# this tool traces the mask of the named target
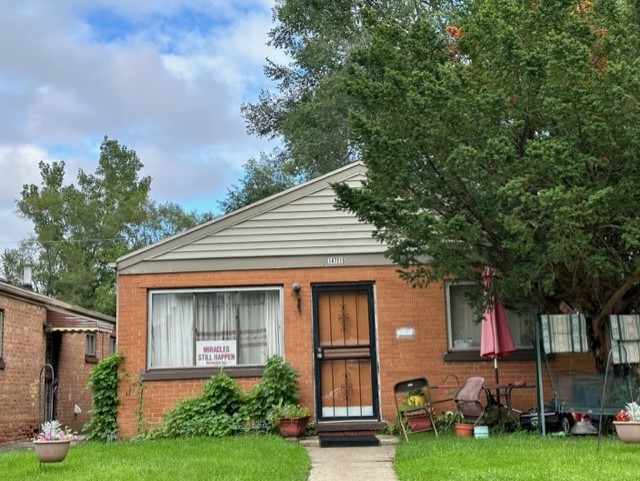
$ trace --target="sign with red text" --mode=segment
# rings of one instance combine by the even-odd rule
[[[210,367],[233,366],[237,365],[236,342],[235,340],[224,341],[222,340],[211,340],[207,341],[196,341],[196,366],[203,367]]]

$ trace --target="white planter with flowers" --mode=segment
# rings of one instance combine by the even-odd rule
[[[635,402],[626,404],[625,409],[618,412],[613,423],[617,434],[620,440],[627,443],[640,443],[640,405]]]
[[[72,440],[76,439],[76,435],[68,428],[63,429],[59,421],[53,420],[41,424],[41,432],[34,438],[33,443],[36,455],[39,461],[43,463],[62,462],[66,457]]]

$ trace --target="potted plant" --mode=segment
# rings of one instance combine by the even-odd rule
[[[63,429],[59,421],[53,420],[42,423],[41,430],[34,438],[33,443],[36,455],[41,463],[60,462],[65,459],[70,446],[70,442],[76,438],[76,434],[67,427]]]
[[[286,403],[275,406],[269,416],[273,424],[277,425],[281,434],[285,437],[300,437],[304,435],[310,416],[307,408],[298,404]]]
[[[406,409],[405,414],[409,424],[409,428],[414,432],[427,430],[431,428],[431,418],[428,413],[426,413],[424,409],[417,409],[412,412],[411,408],[418,408],[426,403],[426,398],[422,389],[418,389],[408,392],[403,402],[403,408]]]
[[[460,437],[468,437],[473,436],[474,432],[474,426],[472,423],[462,422],[456,422],[454,426],[455,428],[456,435]]]
[[[405,407],[415,407],[423,405],[426,403],[424,392],[422,389],[417,389],[407,393],[406,397],[403,403]]]
[[[617,413],[613,423],[620,440],[627,443],[640,443],[640,405],[634,401],[630,403],[626,404],[625,408]]]

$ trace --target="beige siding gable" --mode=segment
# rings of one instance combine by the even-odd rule
[[[370,265],[391,264],[383,255],[387,247],[372,237],[373,226],[359,222],[354,215],[334,208],[335,196],[330,184],[343,182],[357,188],[366,177],[366,168],[361,162],[357,162],[216,219],[190,230],[118,259],[116,268],[120,274],[131,273],[205,271],[215,270],[290,267],[307,267],[323,265]]]
[[[233,258],[260,257],[279,257],[309,255],[319,255],[380,253],[384,252],[384,246],[372,237],[373,227],[358,221],[353,214],[336,210],[333,206],[336,196],[329,185],[325,188],[247,219],[228,228],[197,240],[166,253],[156,260],[161,260]],[[349,180],[351,185],[359,185],[363,177]]]

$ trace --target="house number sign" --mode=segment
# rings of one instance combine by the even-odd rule
[[[342,265],[346,264],[346,258],[344,257],[328,257],[327,260],[327,264],[330,265]]]

